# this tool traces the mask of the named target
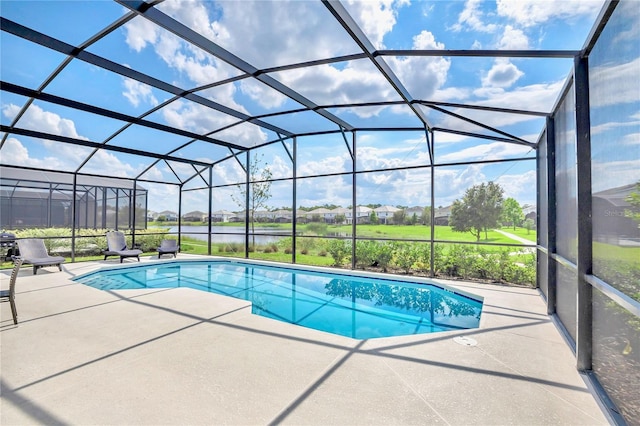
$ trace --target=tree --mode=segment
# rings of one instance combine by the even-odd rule
[[[520,224],[524,219],[524,214],[520,205],[514,198],[508,198],[504,200],[501,218],[501,222],[512,224],[514,231],[516,228],[516,226]]]
[[[485,239],[488,239],[487,233],[488,229],[496,227],[502,210],[503,198],[503,189],[497,184],[493,182],[489,182],[474,186],[466,190],[465,194],[461,200],[455,200],[452,206],[449,223],[453,231],[458,232],[471,232],[476,238],[478,242],[480,240],[481,232],[485,231]]]
[[[431,208],[432,207],[428,206],[424,208],[422,214],[421,221],[423,225],[431,226]]]
[[[272,183],[271,179],[272,173],[268,166],[262,167],[262,157],[254,156],[250,163],[248,172],[249,174],[249,206],[246,205],[247,195],[247,185],[243,184],[236,185],[241,196],[237,197],[232,194],[233,201],[241,208],[249,210],[249,220],[251,224],[252,240],[252,244],[255,248],[255,221],[254,216],[256,211],[262,208],[267,208],[267,202],[271,197],[270,189]]]
[[[531,229],[533,229],[535,224],[533,220],[529,218],[524,221],[523,225],[527,231],[527,234],[530,234]]]
[[[379,224],[379,219],[375,211],[371,211],[370,215],[369,216],[369,220],[370,224],[375,225]]]
[[[340,225],[346,222],[346,218],[345,214],[337,214],[334,219],[336,224]]]
[[[401,225],[404,224],[405,220],[406,214],[405,210],[399,210],[393,213],[393,223],[397,225]]]

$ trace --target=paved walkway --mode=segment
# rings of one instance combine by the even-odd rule
[[[608,421],[575,367],[575,357],[554,325],[537,290],[457,281],[449,285],[485,298],[479,329],[377,339],[355,340],[253,315],[250,302],[186,288],[103,291],[71,281],[75,275],[118,263],[114,261],[64,264],[62,273],[55,268],[42,268],[35,277],[29,267],[19,272],[17,301],[20,323],[14,327],[9,309],[3,306],[1,322],[0,425],[51,424],[86,425],[165,425],[170,424],[225,425],[432,425],[608,425]],[[8,270],[0,272],[3,289],[8,283]],[[159,262],[145,257],[141,263]]]
[[[495,231],[507,237],[519,242],[523,244],[531,245],[532,244],[537,244],[534,242],[526,239],[510,233],[504,231],[500,229],[495,229]]]

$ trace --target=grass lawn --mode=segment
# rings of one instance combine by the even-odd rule
[[[431,239],[431,226],[419,225],[377,225],[363,224],[357,226],[357,233],[359,237],[369,238],[402,239]],[[476,238],[469,232],[455,232],[448,226],[435,226],[435,238],[440,240],[470,242],[475,242]],[[518,244],[519,242],[494,231],[488,231],[486,240],[484,232],[481,237],[480,242]],[[528,240],[535,244],[536,241],[536,230],[528,231],[524,228],[503,227],[502,230]],[[352,225],[326,225],[328,235],[350,236],[352,232]],[[292,230],[292,223],[256,223],[255,226],[261,228],[271,228],[275,230]],[[300,223],[296,225],[299,234],[309,233],[308,229],[309,225]],[[244,223],[223,223],[214,223],[215,226],[236,227],[244,227]],[[148,226],[176,226],[176,223],[168,222],[150,222]],[[206,226],[206,223],[183,223],[184,226]]]
[[[526,228],[516,227],[515,231],[512,227],[501,227],[500,230],[520,237],[528,240],[532,242],[532,243],[536,243],[537,234],[537,230],[527,230]]]
[[[638,265],[640,262],[640,247],[625,247],[599,242],[593,242],[593,254],[594,260],[625,262],[634,265]]]

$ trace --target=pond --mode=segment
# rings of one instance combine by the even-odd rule
[[[245,239],[244,232],[246,227],[242,226],[211,226],[212,237],[212,241],[216,243],[244,243]],[[291,230],[265,227],[255,227],[255,243],[261,245],[274,243],[286,237],[291,237]],[[182,226],[182,235],[199,240],[204,241],[208,240],[208,226]],[[169,232],[177,234],[179,227],[175,226],[170,228]],[[259,235],[268,233],[272,235]]]

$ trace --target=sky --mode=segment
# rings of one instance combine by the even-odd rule
[[[192,90],[205,101],[215,102],[246,116],[296,110],[302,105],[272,88],[281,82],[318,106],[401,100],[399,93],[379,74],[371,61],[365,58],[266,73],[266,80],[243,78],[207,89],[202,86],[240,76],[242,72],[199,48],[188,45],[173,34],[138,16],[90,46],[85,50],[112,61],[118,67],[136,70],[183,90]],[[602,0],[548,1],[519,0],[415,1],[372,0],[341,2],[376,49],[486,49],[581,50],[602,4]],[[158,9],[244,61],[248,68],[262,69],[362,52],[320,1],[166,1],[160,4]],[[413,99],[551,112],[572,68],[573,59],[385,56],[386,63]],[[200,134],[212,134],[216,139],[248,148],[278,139],[278,133],[184,99],[165,104],[173,94],[79,60],[72,60],[43,91],[136,117],[162,105],[144,119]],[[448,206],[472,185],[492,180],[501,184],[507,197],[514,197],[522,204],[535,204],[535,161],[457,165],[461,162],[535,157],[535,151],[526,146],[436,131],[435,152],[437,164],[453,164],[435,168],[435,206]],[[390,132],[357,132],[357,204],[429,205],[431,173],[428,168],[364,173],[389,167],[430,165],[424,131]],[[58,135],[161,153],[210,163],[230,156],[228,148],[135,126],[122,130],[123,122],[36,100],[21,116],[17,127],[42,130]],[[88,148],[11,134],[1,148],[2,163],[50,169],[84,172],[171,182],[194,175],[193,166],[177,162],[154,164],[153,160],[139,156]],[[2,16],[76,47],[129,11],[117,3],[108,1],[1,1]],[[2,81],[38,89],[66,57],[3,32],[1,41]],[[351,171],[353,142],[339,134],[298,138],[296,175],[300,177]],[[327,109],[331,114],[357,127],[421,126],[415,114],[405,106],[344,107]],[[350,206],[353,187],[351,176],[300,179],[297,190],[297,206],[331,204]],[[532,143],[537,141],[545,124],[542,117],[452,108],[448,109]],[[263,118],[264,122],[295,133],[335,130],[336,125],[317,113],[305,112]],[[276,179],[293,176],[291,139],[255,151]],[[417,106],[432,126],[499,136],[494,132],[422,106]],[[177,211],[177,186],[142,182],[149,190],[149,209]],[[638,147],[639,95],[631,93],[625,116],[616,118],[627,143]],[[213,182],[218,185],[245,181],[237,159],[232,157],[213,167]],[[3,91],[1,102],[1,123],[10,126],[28,100],[21,96]],[[239,192],[234,186],[214,189],[213,209],[240,210],[230,194]],[[270,207],[292,206],[291,182],[274,182]],[[183,212],[206,209],[207,191],[188,191],[183,198]],[[632,57],[630,66],[616,68],[623,77],[637,70]],[[617,173],[640,169],[634,159]],[[202,178],[187,182],[185,188],[202,187]]]

